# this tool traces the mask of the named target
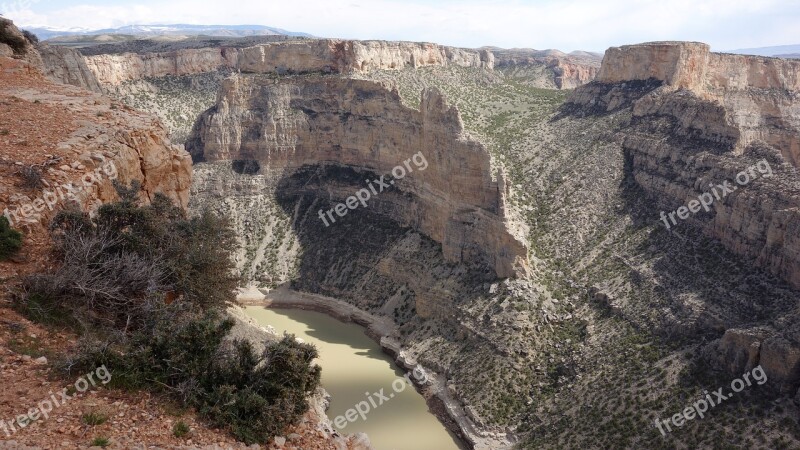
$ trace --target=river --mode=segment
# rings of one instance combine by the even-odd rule
[[[412,386],[402,387],[407,383],[401,383],[404,372],[398,369],[388,355],[384,354],[379,345],[368,337],[361,326],[350,323],[344,323],[319,312],[295,309],[269,309],[259,306],[246,307],[247,314],[264,326],[270,325],[279,333],[288,332],[317,347],[320,356],[317,362],[322,368],[322,385],[332,396],[328,417],[336,424],[336,416],[345,416],[347,410],[352,409],[360,402],[369,401],[369,412],[351,422],[341,419],[346,424],[343,428],[336,427],[340,432],[349,434],[359,432],[366,433],[376,450],[457,450],[461,448],[456,440],[434,415],[430,412],[424,399]],[[366,409],[363,402],[361,408]]]

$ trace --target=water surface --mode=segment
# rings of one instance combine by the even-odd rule
[[[366,393],[373,394],[383,389],[383,395],[389,399],[382,402],[376,395],[370,395],[376,405],[366,415],[366,421],[359,417],[342,428],[336,427],[341,433],[366,432],[376,450],[456,450],[460,448],[455,439],[429,410],[424,399],[412,386],[402,387],[399,381],[394,385],[400,392],[394,392],[393,383],[405,374],[395,367],[389,356],[383,353],[378,344],[365,335],[363,327],[339,321],[322,313],[293,309],[268,309],[256,306],[246,308],[247,313],[261,324],[273,326],[278,333],[286,331],[316,346],[320,354],[318,363],[322,368],[322,385],[332,396],[331,404],[327,414],[332,421],[360,402],[369,401]]]

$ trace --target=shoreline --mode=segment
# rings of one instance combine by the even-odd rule
[[[418,363],[414,355],[407,354],[403,347],[398,328],[391,319],[371,314],[343,301],[321,295],[291,290],[284,285],[265,294],[265,299],[243,298],[237,302],[242,306],[260,306],[277,309],[298,309],[319,312],[345,323],[354,323],[364,328],[367,336],[378,344],[384,353],[390,356],[396,365],[405,371],[410,371],[419,366],[428,374],[428,384],[419,384],[411,377],[418,392],[424,397],[430,411],[448,431],[454,435],[463,447],[472,450],[499,450],[512,448],[513,442],[501,437],[493,437],[491,431],[479,429],[468,416],[461,403],[447,388],[446,378],[442,375],[425,368]]]

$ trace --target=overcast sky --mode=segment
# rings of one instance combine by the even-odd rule
[[[800,43],[800,0],[500,0],[488,1],[466,0],[228,0],[0,0],[0,12],[23,26],[106,28],[134,24],[184,23],[197,24],[258,24],[305,32],[322,37],[426,41],[465,47],[492,45],[503,47],[556,48],[567,51],[576,50],[602,51],[610,46],[657,40],[691,40],[709,43],[716,50]]]

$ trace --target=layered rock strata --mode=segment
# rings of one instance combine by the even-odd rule
[[[379,69],[397,69],[435,65],[443,66],[452,65],[493,69],[494,57],[491,52],[454,48],[428,43],[318,39],[268,43],[242,48],[225,46],[152,53],[132,53],[89,55],[85,56],[87,66],[103,85],[116,85],[129,81],[152,77],[175,76],[209,72],[223,67],[252,73],[337,73],[366,72]]]
[[[514,227],[504,210],[508,188],[502,176],[492,177],[489,154],[481,144],[465,136],[458,111],[446,103],[438,90],[424,91],[419,111],[404,107],[397,92],[370,81],[325,77],[273,80],[260,77],[231,77],[224,84],[216,106],[199,118],[186,146],[196,161],[253,161],[259,174],[278,178],[277,188],[303,196],[312,195],[324,197],[329,202],[344,202],[358,190],[367,188],[365,181],[387,175],[385,182],[393,182],[387,192],[376,192],[363,209],[391,220],[401,227],[417,230],[439,243],[446,261],[485,264],[497,277],[510,277],[526,271],[527,247],[523,239],[508,231]],[[334,182],[317,184],[313,193],[308,189],[309,181],[320,177],[332,178]],[[402,177],[388,175],[398,167],[408,174]]]
[[[723,195],[714,199],[709,211],[700,210],[676,224],[667,222],[671,233],[684,234],[688,226],[719,242],[734,253],[778,276],[795,288],[800,288],[800,178],[797,173],[800,137],[800,62],[769,58],[711,53],[707,44],[660,42],[608,49],[596,81],[576,90],[564,108],[566,114],[602,114],[630,107],[631,119],[620,137],[626,160],[626,177],[650,196],[667,213],[715,190]],[[772,386],[783,393],[794,393],[800,386],[800,339],[795,320],[785,316],[778,322],[750,328],[746,325],[731,329],[705,349],[712,366],[737,376],[759,364],[764,368]],[[652,220],[663,225],[654,208]],[[727,182],[727,193],[719,187]]]
[[[597,54],[585,52],[573,52],[568,54],[555,50],[509,49],[492,49],[495,59],[495,67],[502,70],[519,71],[527,74],[527,69],[540,69],[547,77],[546,84],[540,87],[554,87],[558,89],[573,89],[594,80],[600,68],[602,58]]]
[[[630,158],[631,174],[637,183],[657,198],[666,211],[670,211],[712,190],[709,186],[735,180],[739,173],[762,160],[776,176],[763,176],[713,204],[713,209],[707,214],[692,215],[685,221],[700,228],[709,236],[719,240],[734,252],[775,273],[796,287],[800,287],[800,206],[796,170],[800,155],[800,62],[779,59],[710,53],[707,45],[698,43],[654,43],[608,49],[596,82],[575,91],[567,108],[576,106],[597,114],[632,105],[632,121],[622,145]]]
[[[101,87],[97,79],[92,71],[90,71],[82,55],[77,51],[68,47],[58,46],[52,46],[45,44],[41,44],[36,47],[41,56],[45,75],[49,78],[60,83],[72,85],[86,89],[90,91],[99,93],[103,92]]]

